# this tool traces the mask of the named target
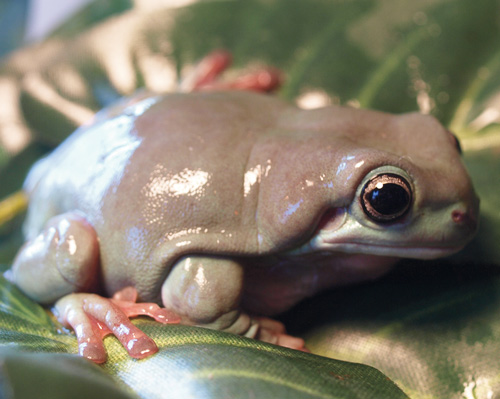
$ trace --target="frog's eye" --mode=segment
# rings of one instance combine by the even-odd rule
[[[364,186],[361,193],[361,203],[365,214],[373,220],[382,223],[394,221],[406,214],[410,207],[412,200],[412,190],[410,185],[405,178],[393,173],[384,173],[372,177]]]

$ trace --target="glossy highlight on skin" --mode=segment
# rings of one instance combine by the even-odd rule
[[[165,176],[165,172],[162,171],[163,167],[162,165],[158,165],[150,182],[144,189],[148,197],[161,197],[166,195],[174,197],[180,197],[185,195],[190,196],[199,196],[203,195],[203,191],[208,183],[210,178],[209,174],[201,170],[189,170],[187,168],[176,174],[171,176]]]

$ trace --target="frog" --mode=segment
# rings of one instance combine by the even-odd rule
[[[102,337],[113,333],[132,357],[140,360],[159,351],[154,341],[132,323],[133,316],[149,316],[162,323],[178,323],[220,330],[299,350],[306,350],[304,339],[288,335],[283,324],[272,318],[311,296],[328,289],[375,279],[390,271],[402,258],[433,259],[457,253],[473,238],[478,226],[479,200],[463,162],[458,139],[434,117],[416,112],[397,114],[332,104],[309,110],[263,92],[277,85],[276,73],[253,73],[234,84],[213,82],[229,62],[227,54],[216,53],[205,60],[189,90],[151,95],[140,95],[98,113],[93,122],[79,128],[52,153],[35,164],[23,185],[30,198],[24,229],[26,240],[6,276],[33,300],[52,308],[62,325],[76,331],[80,355],[100,364],[108,359]]]

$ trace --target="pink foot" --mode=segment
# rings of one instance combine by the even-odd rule
[[[262,341],[272,343],[281,346],[305,352],[310,352],[305,346],[304,339],[291,336],[286,333],[285,326],[281,322],[265,317],[257,317],[253,319],[258,322],[260,328],[256,338]]]
[[[230,53],[224,50],[216,50],[203,58],[198,65],[194,73],[194,81],[192,90],[198,90],[210,85],[228,68],[232,61],[232,57]]]
[[[185,87],[186,91],[207,90],[248,90],[262,92],[269,92],[275,90],[280,87],[282,80],[281,74],[277,69],[268,67],[244,74],[233,80],[227,81],[222,81],[217,78],[228,68],[232,61],[230,53],[224,50],[217,50],[204,57],[188,81],[192,82]]]
[[[95,294],[71,294],[62,298],[56,303],[54,312],[63,325],[74,330],[77,337],[80,355],[100,364],[107,360],[107,356],[102,339],[109,334],[115,335],[128,352],[131,357],[142,359],[157,352],[158,348],[152,339],[132,324],[129,318],[140,315],[147,315],[162,323],[180,323],[179,317],[155,304],[145,303],[134,303],[138,293],[132,288],[127,288],[115,294],[112,299],[104,298]]]
[[[281,78],[279,72],[276,70],[271,68],[268,68],[248,73],[228,82],[215,82],[212,84],[207,84],[200,88],[203,90],[244,90],[262,92],[270,92],[278,88],[281,84]]]

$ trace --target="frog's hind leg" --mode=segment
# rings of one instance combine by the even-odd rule
[[[269,67],[264,67],[242,74],[231,80],[223,80],[219,79],[220,75],[228,68],[232,61],[231,54],[224,50],[215,50],[202,59],[190,76],[186,77],[181,85],[182,91],[215,90],[248,90],[262,92],[270,92],[275,90],[281,86],[282,81],[281,74],[277,69]]]
[[[16,257],[10,270],[6,273],[6,277],[14,283],[31,298],[40,303],[45,304],[53,303],[57,299],[67,294],[78,291],[87,291],[95,288],[99,274],[99,246],[96,234],[93,228],[79,212],[69,212],[54,217],[49,220],[39,235],[25,243]]]
[[[243,292],[244,270],[242,265],[230,259],[198,256],[184,257],[178,261],[163,284],[162,291],[162,298],[164,306],[179,315],[183,324],[196,325],[233,333],[275,344],[301,350],[305,349],[303,340],[287,335],[283,324],[266,318],[252,317],[241,310],[240,303]]]

